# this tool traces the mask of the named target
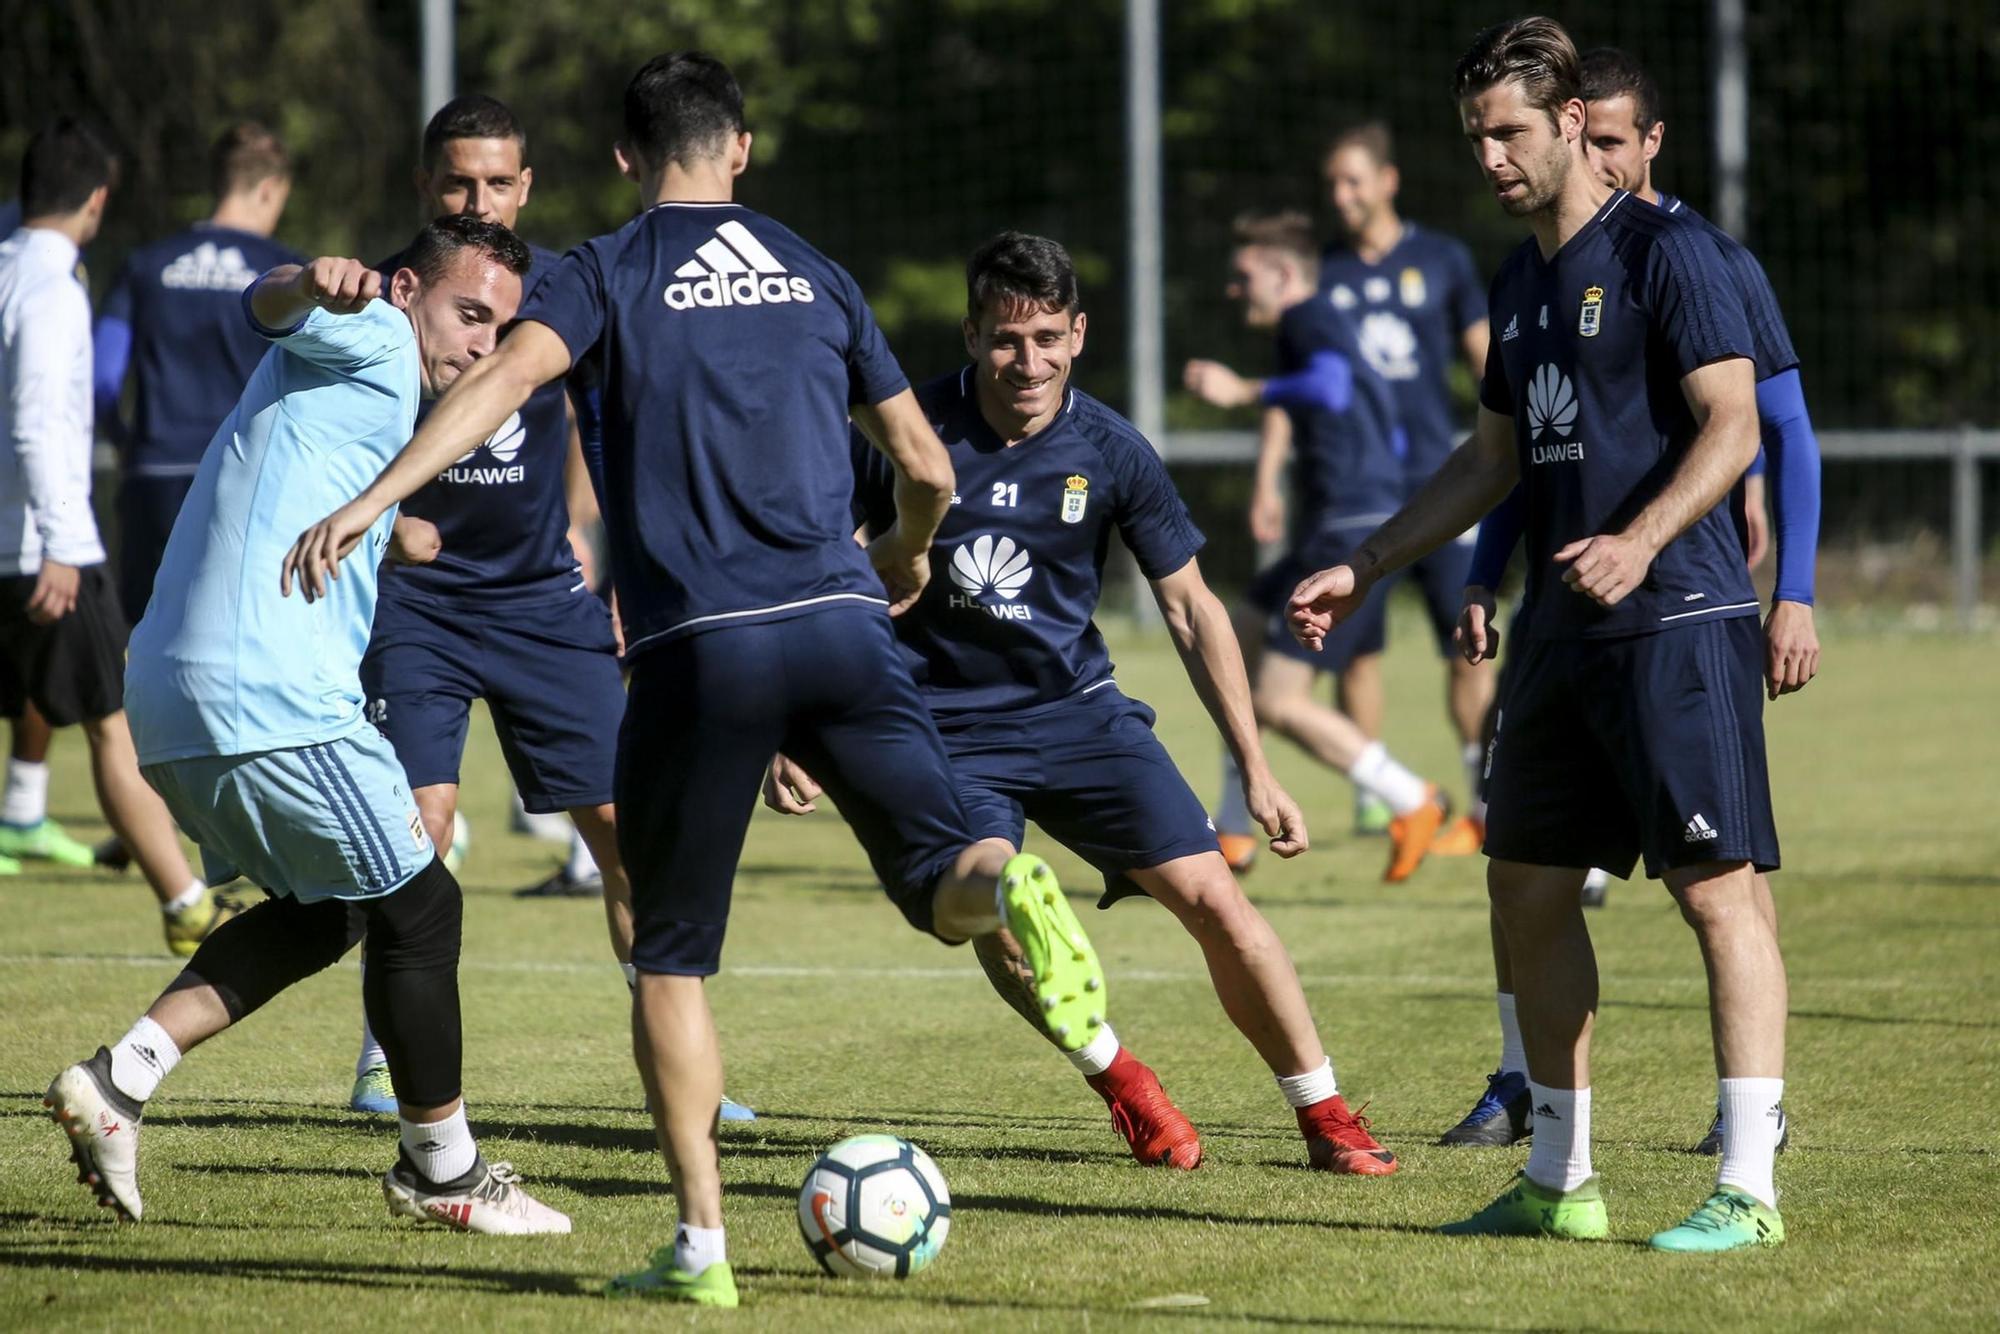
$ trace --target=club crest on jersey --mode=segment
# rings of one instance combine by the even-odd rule
[[[1604,291],[1602,287],[1593,285],[1587,288],[1583,295],[1579,319],[1578,334],[1582,337],[1594,337],[1599,333],[1603,303]]]
[[[1422,270],[1414,266],[1402,269],[1399,280],[1401,302],[1404,306],[1412,308],[1421,306],[1425,300],[1427,291]]]
[[[1061,512],[1062,522],[1069,524],[1078,524],[1084,519],[1088,497],[1088,479],[1081,475],[1071,475],[1066,480]]]
[[[664,303],[674,311],[814,301],[815,294],[809,279],[789,276],[786,267],[740,222],[732,219],[717,226],[715,235],[696,249],[696,256],[675,270],[675,280],[664,291]]]

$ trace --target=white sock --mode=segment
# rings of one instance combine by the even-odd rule
[[[179,1061],[181,1053],[175,1042],[161,1026],[143,1015],[111,1050],[111,1079],[117,1090],[141,1104],[151,1097],[160,1083]]]
[[[1338,1092],[1335,1074],[1329,1057],[1316,1069],[1297,1075],[1276,1077],[1276,1082],[1291,1108],[1302,1109],[1336,1096]]]
[[[9,758],[4,796],[0,798],[0,823],[26,827],[37,825],[46,817],[46,798],[50,772],[46,763],[36,763]]]
[[[1777,1202],[1773,1171],[1781,1124],[1780,1111],[1784,1081],[1776,1078],[1721,1078],[1719,1084],[1723,1147],[1717,1185],[1734,1186],[1775,1209]]]
[[[571,829],[569,857],[565,869],[565,878],[572,883],[599,877],[602,873],[588,846],[578,831]]]
[[[379,1066],[387,1066],[386,1053],[373,1033],[364,1008],[362,1038],[356,1065],[356,1077],[358,1078],[369,1070]],[[362,966],[365,974],[365,961]]]
[[[1502,1039],[1502,1045],[1499,1069],[1503,1072],[1517,1072],[1525,1075],[1527,1068],[1514,995],[1506,992],[1495,992]]]
[[[1081,1049],[1065,1053],[1073,1065],[1086,1077],[1097,1075],[1108,1069],[1115,1060],[1121,1048],[1119,1040],[1110,1025],[1105,1024],[1094,1038]]]
[[[1548,1088],[1531,1080],[1533,1131],[1533,1141],[1525,1172],[1529,1179],[1546,1188],[1564,1191],[1575,1190],[1593,1175],[1590,1154],[1591,1089],[1586,1088],[1573,1090]]]
[[[1369,743],[1356,760],[1348,775],[1352,782],[1386,802],[1397,815],[1405,815],[1422,807],[1429,799],[1429,791],[1424,781],[1391,758],[1380,741]]]
[[[638,973],[636,965],[626,962],[619,965],[629,990],[636,990]]]
[[[1483,747],[1477,742],[1465,742],[1462,747],[1462,764],[1467,777],[1469,799],[1475,799],[1479,790],[1484,757]]]
[[[683,1222],[677,1228],[674,1246],[674,1261],[676,1268],[689,1275],[698,1275],[712,1265],[726,1262],[725,1228],[695,1228]]]
[[[400,1119],[400,1140],[403,1150],[419,1173],[433,1184],[445,1184],[463,1175],[472,1168],[477,1156],[476,1146],[462,1105],[442,1121],[422,1124]]]
[[[1233,755],[1225,747],[1221,765],[1221,790],[1216,812],[1216,825],[1219,832],[1234,835],[1249,835],[1254,832],[1252,819],[1243,792],[1240,770]]]
[[[196,879],[180,894],[162,905],[162,912],[169,916],[178,915],[202,901],[209,890],[204,880]]]

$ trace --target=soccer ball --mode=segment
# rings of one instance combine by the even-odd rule
[[[798,1216],[802,1240],[828,1274],[841,1276],[906,1278],[926,1267],[943,1247],[950,1227],[951,1209],[947,1185],[930,1156],[914,1144],[894,1136],[875,1134],[852,1137],[833,1146],[809,1169],[799,1195]]]

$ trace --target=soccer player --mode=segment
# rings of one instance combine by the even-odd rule
[[[1318,293],[1316,243],[1305,215],[1293,212],[1238,220],[1229,289],[1249,327],[1277,331],[1277,375],[1253,381],[1214,361],[1189,361],[1183,380],[1200,397],[1223,408],[1261,404],[1282,409],[1290,420],[1294,493],[1288,555],[1259,576],[1250,593],[1246,632],[1257,718],[1385,804],[1392,810],[1391,849],[1384,880],[1396,884],[1414,873],[1447,818],[1437,787],[1403,767],[1349,718],[1313,698],[1317,672],[1339,673],[1360,653],[1381,650],[1384,594],[1370,597],[1317,654],[1302,650],[1286,627],[1286,598],[1305,573],[1341,560],[1400,503],[1404,490],[1399,427],[1390,386],[1362,356],[1350,318]]]
[[[751,151],[739,85],[723,63],[701,52],[672,52],[647,61],[626,87],[620,160],[645,210],[620,230],[575,248],[534,291],[511,335],[439,404],[401,456],[357,498],[300,536],[285,563],[315,593],[384,512],[490,434],[536,390],[586,358],[602,377],[603,502],[632,676],[617,765],[620,848],[633,887],[634,1043],[681,1217],[674,1242],[608,1291],[719,1306],[738,1304],[726,1253],[716,1129],[723,1065],[703,981],[719,970],[735,867],[768,762],[783,749],[826,783],[909,923],[951,942],[1009,925],[1033,966],[1041,1021],[1067,1051],[1086,1046],[1104,1020],[1104,983],[1095,955],[1045,863],[971,834],[938,734],[896,649],[889,616],[914,604],[929,575],[928,546],[953,494],[951,466],[851,277],[785,227],[731,200]],[[898,466],[898,522],[864,552],[853,540],[849,413]]]
[[[1390,385],[1404,438],[1403,462],[1406,496],[1430,478],[1464,433],[1457,427],[1449,382],[1450,364],[1461,356],[1476,382],[1485,366],[1489,334],[1484,289],[1468,248],[1456,239],[1401,217],[1395,204],[1401,181],[1389,126],[1377,120],[1348,128],[1335,137],[1323,161],[1323,177],[1345,237],[1322,258],[1318,285],[1335,307],[1354,318],[1361,354]],[[1493,695],[1493,670],[1468,663],[1453,647],[1453,634],[1474,536],[1469,532],[1411,565],[1406,576],[1415,580],[1430,615],[1438,650],[1448,661],[1447,712],[1457,734],[1470,790],[1475,791],[1483,759],[1482,720]],[[1371,739],[1380,736],[1385,696],[1379,650],[1358,653],[1338,681],[1343,709]],[[1462,820],[1442,833],[1432,851],[1440,855],[1472,855],[1480,849],[1475,831]],[[1356,810],[1361,828],[1381,830],[1390,813],[1372,798]]]
[[[1152,732],[1153,710],[1119,691],[1105,644],[1093,621],[1113,531],[1137,557],[1199,695],[1245,774],[1245,800],[1281,857],[1306,850],[1306,822],[1265,763],[1240,651],[1226,611],[1204,582],[1195,556],[1203,541],[1152,446],[1125,419],[1069,383],[1087,328],[1071,257],[1055,241],[1008,231],[987,242],[968,261],[968,313],[962,330],[972,365],[919,388],[918,401],[950,452],[959,494],[933,544],[931,577],[919,602],[896,622],[898,640],[940,731],[976,834],[1020,847],[1028,818],[1106,875],[1104,905],[1140,894],[1162,902],[1199,942],[1223,1008],[1271,1069],[1307,1142],[1311,1166],[1334,1172],[1386,1176],[1397,1164],[1345,1105],[1285,947],[1229,872],[1204,809]],[[1104,1100],[1138,1161],[1191,1169],[1200,1163],[1199,1137],[1153,1076],[1107,1026],[1070,1058]],[[869,533],[886,532],[895,522],[895,472],[879,454],[857,441],[856,506]],[[974,945],[1001,995],[1030,1017],[1034,1001],[1015,942],[996,932]],[[819,789],[805,769],[780,756],[765,789],[767,805],[791,814],[808,812]]]
[[[1502,331],[1490,352],[1476,435],[1345,564],[1314,574],[1292,597],[1292,625],[1313,646],[1385,575],[1450,539],[1522,482],[1528,540],[1527,609],[1492,751],[1489,888],[1512,962],[1536,1128],[1527,1168],[1495,1202],[1446,1232],[1604,1237],[1607,1215],[1590,1163],[1590,1040],[1598,974],[1578,895],[1588,866],[1626,875],[1638,855],[1667,885],[1694,931],[1707,965],[1725,1139],[1717,1187],[1685,1221],[1652,1237],[1655,1249],[1710,1252],[1782,1241],[1772,1174],[1782,1090],[1786,982],[1774,929],[1758,905],[1754,873],[1779,864],[1762,741],[1758,605],[1726,499],[1758,447],[1753,340],[1736,279],[1709,229],[1606,187],[1589,169],[1577,52],[1559,23],[1530,17],[1489,28],[1459,62],[1454,80],[1462,123],[1497,202],[1534,232],[1495,277],[1489,304]]]
[[[122,700],[127,632],[90,501],[93,412],[88,298],[75,274],[79,252],[98,232],[116,170],[113,155],[80,122],[60,117],[32,137],[22,164],[23,224],[0,244],[0,463],[0,687],[0,698],[26,700],[55,728],[81,724],[91,752],[93,781],[106,820],[133,851],[162,910],[169,950],[185,956],[234,911],[191,872],[166,807],[140,776]]]
[[[402,1099],[399,1158],[381,1183],[392,1214],[483,1233],[569,1232],[569,1219],[528,1196],[508,1164],[486,1164],[467,1125],[460,1095],[459,887],[433,850],[391,747],[365,719],[358,670],[376,600],[375,560],[389,544],[390,514],[363,534],[369,556],[314,600],[289,597],[276,575],[287,539],[331,501],[363,483],[408,438],[420,397],[435,395],[493,348],[497,329],[515,314],[528,252],[504,227],[453,217],[428,226],[389,285],[359,261],[331,258],[271,270],[243,293],[247,318],[274,343],[205,454],[162,559],[157,597],[135,632],[128,693],[145,770],[210,863],[244,875],[271,894],[213,935],[122,1040],[58,1075],[45,1098],[71,1142],[81,1178],[104,1204],[138,1220],[137,1141],[144,1105],[186,1052],[247,1016],[284,989],[337,961],[366,930],[371,953],[363,987]]]
[[[433,560],[384,568],[372,634],[360,671],[370,717],[394,746],[432,842],[446,851],[452,844],[463,750],[472,702],[485,698],[516,786],[529,812],[568,811],[604,870],[604,898],[614,952],[621,966],[630,959],[630,897],[617,853],[612,787],[616,738],[625,700],[610,612],[582,577],[567,485],[582,471],[569,395],[560,381],[539,388],[494,434],[441,470],[402,504],[398,529],[440,549]],[[524,128],[508,107],[491,97],[470,94],[444,104],[427,124],[414,183],[430,216],[465,216],[513,229],[534,185]],[[396,1100],[382,1048],[365,1026],[349,1105],[360,1111],[392,1112]],[[554,270],[559,256],[531,245],[527,292]],[[386,279],[405,263],[399,255],[378,266]]]
[[[1765,623],[1765,685],[1771,701],[1803,687],[1816,672],[1819,652],[1812,607],[1819,509],[1819,455],[1800,381],[1797,357],[1772,287],[1754,255],[1724,232],[1710,228],[1738,281],[1755,345],[1758,411],[1764,448],[1744,481],[1747,562],[1754,570],[1762,555],[1757,545],[1762,502],[1759,467],[1768,454],[1778,537],[1779,570],[1771,612]],[[1632,191],[1634,198],[1704,223],[1684,202],[1653,187],[1651,168],[1665,133],[1657,87],[1641,66],[1623,51],[1601,47],[1582,56],[1581,71],[1586,111],[1586,157],[1603,185]],[[1493,934],[1503,1039],[1502,1063],[1473,1111],[1443,1137],[1442,1143],[1482,1145],[1513,1143],[1529,1134],[1526,1072],[1522,1061],[1506,944],[1496,922]],[[1491,656],[1494,592],[1520,534],[1519,498],[1512,496],[1481,525],[1464,613],[1466,656]],[[1760,908],[1775,926],[1776,911],[1767,876],[1760,871],[1755,879]],[[1712,1155],[1721,1151],[1721,1107],[1696,1152]],[[1789,1129],[1781,1107],[1778,1148],[1787,1144]]]

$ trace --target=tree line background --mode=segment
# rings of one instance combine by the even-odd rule
[[[526,121],[536,182],[521,230],[558,250],[629,218],[636,195],[611,164],[622,86],[639,61],[660,50],[697,45],[727,58],[743,80],[757,145],[741,199],[784,220],[856,273],[914,378],[956,365],[964,254],[1003,226],[1046,232],[1077,255],[1093,324],[1082,382],[1117,405],[1125,396],[1123,4],[1116,0],[686,0],[646,7],[587,0],[459,0],[458,88],[502,97]],[[1784,301],[1821,427],[2000,426],[2000,242],[1992,216],[2000,191],[2000,9],[1995,0],[1805,0],[1750,5],[1750,242]],[[0,196],[11,195],[14,163],[32,125],[59,109],[87,114],[107,128],[124,152],[125,178],[89,264],[101,283],[128,247],[206,213],[206,145],[226,119],[252,115],[280,129],[299,159],[295,193],[279,236],[306,252],[389,254],[422,220],[409,183],[420,123],[418,10],[414,0],[323,0],[280,6],[245,0],[0,0]],[[1460,138],[1448,84],[1453,64],[1474,33],[1509,9],[1454,0],[1382,7],[1287,0],[1175,0],[1162,6],[1169,360],[1214,354],[1254,369],[1269,355],[1263,339],[1243,332],[1220,291],[1230,217],[1245,208],[1297,204],[1331,222],[1317,179],[1318,154],[1336,128],[1363,117],[1385,117],[1397,131],[1405,215],[1465,238],[1488,273],[1523,234],[1493,206]],[[1648,63],[1663,87],[1668,132],[1655,181],[1712,212],[1710,77],[1714,48],[1703,5],[1551,5],[1583,45],[1620,44]],[[1829,530],[1878,535],[1943,516],[1942,470],[1907,464],[1846,486],[1829,466]],[[1174,425],[1214,425],[1219,418],[1176,392],[1169,410]]]

